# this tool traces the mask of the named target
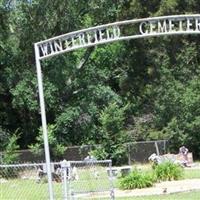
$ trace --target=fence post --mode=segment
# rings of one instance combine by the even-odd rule
[[[131,154],[130,147],[130,143],[126,144],[128,145],[128,165],[131,165]]]
[[[166,152],[166,140],[164,140],[164,155]]]
[[[159,156],[160,155],[158,145],[156,140],[155,142],[156,154]]]
[[[109,166],[109,172],[110,186],[111,187],[110,190],[110,198],[111,200],[115,200],[114,190],[113,181],[112,165],[112,162],[110,159]]]
[[[0,164],[3,164],[3,154],[4,153],[0,152]]]
[[[66,185],[67,189],[67,199],[70,200],[71,200],[71,186],[70,188],[71,184],[70,185],[71,181],[71,176],[72,178],[71,169],[71,164],[68,160],[67,165],[67,187]]]
[[[69,184],[68,184],[70,180],[70,162],[69,162],[65,160],[61,161],[61,168],[63,175],[62,183],[63,185],[63,199],[66,200],[70,200],[69,189]]]

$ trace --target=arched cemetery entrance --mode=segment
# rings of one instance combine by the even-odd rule
[[[40,105],[42,122],[44,142],[45,153],[47,172],[48,176],[49,196],[51,200],[53,200],[53,193],[51,171],[50,160],[49,147],[47,134],[47,127],[45,105],[43,89],[42,73],[41,66],[41,60],[43,60],[66,52],[73,51],[79,49],[117,41],[134,39],[152,37],[165,35],[196,34],[200,34],[200,17],[199,13],[194,15],[179,15],[156,17],[151,18],[137,19],[118,22],[98,26],[77,31],[65,34],[42,41],[38,42],[34,44],[35,49],[35,53],[37,73],[39,92]],[[126,34],[126,29],[129,28],[129,35]]]

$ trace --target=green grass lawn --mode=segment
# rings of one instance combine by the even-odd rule
[[[166,195],[155,195],[151,196],[135,197],[131,197],[125,198],[127,197],[120,198],[116,198],[116,200],[199,200],[200,198],[200,191],[190,191],[192,192],[187,192],[177,193]]]
[[[16,178],[14,179],[9,179],[4,182],[0,184],[0,200],[41,200],[47,200],[48,198],[48,184],[44,182],[44,180],[40,183],[36,183],[36,179],[34,180]],[[73,189],[73,190],[75,194],[92,192],[95,191],[109,191],[110,187],[110,183],[106,169],[106,168],[102,167],[98,166],[100,167],[92,168],[79,168],[78,172],[79,178],[78,180],[70,181],[70,186],[68,181],[67,183],[69,188]],[[54,191],[55,199],[62,199],[63,195],[63,185],[64,184],[60,183],[53,182],[53,187]],[[94,174],[95,170],[97,170],[99,175],[97,179],[95,179]]]
[[[200,178],[200,169],[192,169],[188,168],[187,170],[187,167],[184,171],[184,179],[185,179]]]
[[[10,200],[33,200],[48,199],[48,184],[46,183],[36,183],[35,181],[31,180],[23,180],[17,179],[19,180],[13,179],[15,180],[10,180],[7,182],[1,184],[0,187],[0,199],[5,200],[9,199]],[[61,199],[62,191],[62,187],[61,183],[56,183],[55,185],[54,183],[54,188],[56,196],[56,198]]]
[[[92,191],[104,191],[109,190],[110,186],[110,181],[109,183],[108,175],[104,167],[96,167],[94,171],[94,169],[80,169],[78,173],[79,175],[79,179],[77,182],[76,180],[71,182],[71,186],[74,190],[75,193],[85,192]],[[96,169],[96,172],[97,170],[99,175],[97,179],[96,180],[94,174]]]
[[[4,200],[5,199],[20,199],[29,200],[40,199],[48,199],[48,189],[47,184],[38,184],[34,181],[28,180],[20,180],[15,179],[11,180],[7,181],[9,182],[1,183],[0,188],[0,199]]]
[[[11,179],[0,184],[0,199],[5,200],[44,200],[48,199],[48,183],[36,183],[36,180],[20,179]],[[73,188],[75,193],[83,193],[89,191],[93,191],[97,190],[100,191],[106,190],[108,191],[110,187],[110,183],[105,168],[99,166],[98,171],[100,175],[98,179],[94,179],[93,171],[87,169],[83,169],[79,170],[79,180],[72,181],[70,187]],[[193,200],[200,199],[200,191],[192,191],[194,192],[182,193],[175,194],[169,195],[153,196],[143,197],[117,198],[115,199],[126,200],[133,199],[140,200],[144,199],[145,200],[161,200],[159,199],[166,200],[180,200],[178,199],[185,200]],[[55,183],[54,181],[53,185],[55,197],[55,200],[62,199],[63,193],[63,187],[62,183]],[[183,178],[200,178],[199,169],[185,169],[184,176]],[[117,186],[117,179],[115,179],[114,185]],[[148,166],[145,170],[152,170]]]

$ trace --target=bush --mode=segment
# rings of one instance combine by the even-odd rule
[[[56,129],[57,129],[56,125],[52,124],[49,124],[47,128],[48,130],[48,139],[50,150],[50,154],[52,159],[59,159],[59,160],[63,159],[63,156],[66,149],[62,143],[58,140],[56,133]],[[42,155],[44,153],[43,150],[44,141],[43,134],[42,126],[39,130],[39,134],[36,138],[36,143],[34,144],[29,145],[29,147],[31,150],[33,154],[38,155]]]
[[[154,172],[157,179],[157,180],[166,181],[176,180],[180,179],[183,175],[183,170],[180,165],[178,165],[169,161],[165,162],[164,162],[154,167]]]
[[[113,164],[116,165],[120,165],[126,162],[127,160],[126,156],[127,149],[125,145],[123,144],[130,141],[130,137],[125,129],[126,110],[128,109],[129,103],[125,106],[121,106],[116,103],[110,103],[108,106],[103,109],[100,115],[99,121],[101,125],[99,129],[100,134],[102,139],[100,141],[101,145],[101,149],[98,150],[94,152],[96,157],[99,158],[99,157],[103,159],[112,159]],[[103,151],[103,153],[100,152]]]
[[[15,152],[19,147],[17,144],[17,141],[19,137],[20,136],[15,133],[9,138],[5,147],[5,151],[3,153],[2,159],[0,163],[1,164],[11,164],[17,161],[18,159],[19,154]],[[18,175],[18,170],[14,168],[4,167],[6,168],[2,167],[4,168],[0,168],[0,177],[7,178],[5,179],[12,178],[16,178]]]
[[[153,174],[147,173],[142,172],[137,170],[135,170],[132,172],[127,176],[120,179],[119,184],[120,189],[129,189],[142,188],[149,187],[153,186],[154,181],[155,183],[155,178]]]

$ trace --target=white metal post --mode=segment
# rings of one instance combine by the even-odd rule
[[[67,177],[68,179],[67,174],[67,169],[68,171],[67,166],[67,161],[66,160],[62,160],[64,161],[60,162],[61,164],[61,168],[63,175],[62,181],[63,189],[63,200],[67,200],[68,199],[67,192]]]
[[[113,179],[112,166],[112,162],[110,159],[109,166],[109,177],[111,190],[110,191],[110,198],[111,200],[115,200],[115,196],[113,183]]]
[[[44,146],[45,152],[46,166],[48,179],[48,183],[49,195],[50,200],[53,200],[53,192],[52,177],[51,170],[50,155],[48,139],[47,125],[46,118],[45,104],[44,97],[43,88],[42,75],[41,66],[39,58],[39,50],[37,45],[35,44],[34,46],[35,50],[35,54],[37,73],[38,84],[39,94],[40,106],[41,112],[42,126],[43,130]]]

